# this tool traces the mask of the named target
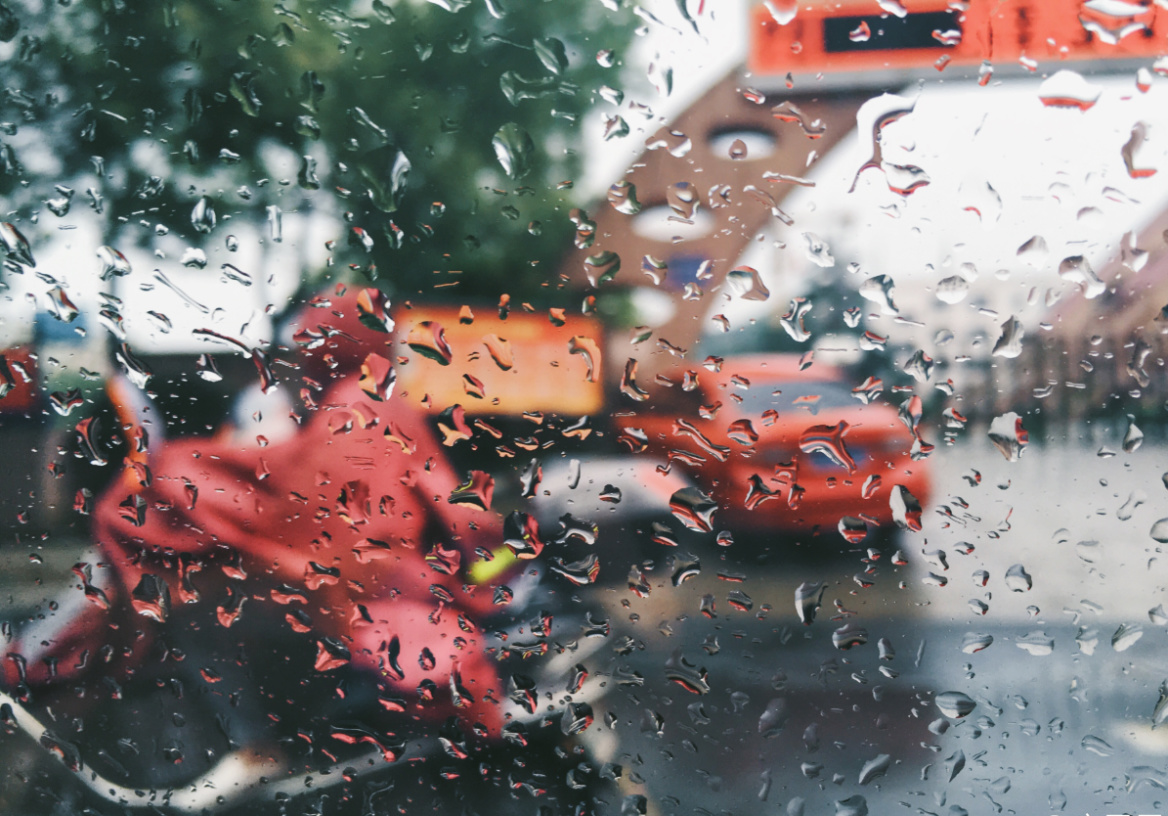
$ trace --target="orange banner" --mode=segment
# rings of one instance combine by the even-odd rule
[[[547,313],[513,312],[503,321],[494,309],[478,309],[467,323],[457,307],[419,306],[394,312],[397,389],[406,398],[419,403],[428,397],[427,409],[436,413],[460,403],[468,414],[503,416],[537,411],[578,417],[601,411],[604,399],[600,354],[604,336],[601,322],[584,317],[566,316],[562,326],[552,323]]]
[[[828,8],[800,4],[796,13],[784,26],[763,3],[753,10],[750,25],[749,71],[761,75],[855,72],[953,65],[976,66],[986,62],[1002,65],[1027,60],[1039,63],[1160,57],[1168,53],[1168,11],[1151,2],[1119,4],[1109,14],[1080,0],[971,0],[964,12],[945,0],[903,0],[904,16],[883,12],[874,0],[837,0]]]

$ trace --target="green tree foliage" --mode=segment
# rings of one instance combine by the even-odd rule
[[[616,84],[618,67],[603,67],[595,56],[603,48],[621,55],[632,34],[632,15],[600,0],[357,0],[332,3],[286,0],[42,0],[43,6],[5,6],[0,14],[0,34],[17,53],[8,63],[0,105],[0,181],[11,220],[50,219],[44,202],[73,195],[72,206],[98,210],[108,244],[150,246],[161,226],[193,245],[223,240],[223,231],[192,223],[191,212],[205,195],[220,225],[226,217],[262,226],[272,208],[343,216],[345,226],[335,237],[332,268],[299,270],[309,287],[327,278],[373,278],[395,294],[431,296],[434,283],[459,281],[451,296],[536,299],[554,280],[555,261],[570,240],[570,181],[580,168],[579,128],[600,84]]]

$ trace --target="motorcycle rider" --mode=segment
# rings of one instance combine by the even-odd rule
[[[217,624],[229,630],[259,611],[266,627],[279,620],[280,635],[312,642],[312,665],[288,666],[289,671],[344,678],[354,672],[376,680],[379,708],[421,724],[457,717],[465,730],[496,739],[505,723],[499,703],[506,695],[479,623],[510,596],[504,584],[522,568],[504,546],[500,518],[489,509],[491,481],[484,473],[462,479],[451,466],[424,413],[414,406],[424,395],[389,395],[393,361],[382,296],[376,290],[338,291],[336,296],[314,298],[293,320],[297,355],[292,365],[299,397],[287,401],[288,413],[255,412],[255,429],[245,420],[215,438],[162,439],[160,421],[123,380],[115,400],[129,444],[123,472],[92,506],[94,558],[74,568],[81,582],[70,603],[8,645],[2,665],[4,686],[22,695],[94,675],[131,678],[179,605],[214,602]],[[390,758],[395,750],[386,742],[367,735],[358,738],[377,743]],[[347,692],[343,680],[335,689],[340,698]],[[358,739],[337,731],[340,741]],[[264,378],[266,360],[257,355]]]

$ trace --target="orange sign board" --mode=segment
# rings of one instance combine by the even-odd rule
[[[423,404],[435,414],[459,403],[469,415],[515,415],[535,411],[578,417],[601,411],[604,401],[601,353],[604,340],[603,326],[596,320],[569,315],[563,325],[553,324],[546,313],[512,312],[504,321],[494,311],[478,310],[470,323],[463,320],[457,307],[419,306],[395,312],[396,329],[397,389],[406,398]]]
[[[902,0],[903,16],[882,11],[876,0],[837,0],[825,6],[800,4],[795,16],[783,26],[762,3],[752,10],[748,67],[755,74],[863,72],[953,65],[976,66],[986,62],[996,66],[1025,61],[1038,62],[1145,58],[1151,59],[1168,54],[1168,11],[1150,0],[1104,5],[1076,0],[970,0],[962,5],[944,0]]]

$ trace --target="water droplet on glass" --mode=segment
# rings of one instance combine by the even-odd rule
[[[446,11],[453,13],[457,13],[470,5],[470,0],[427,0],[432,4]]]
[[[857,465],[845,446],[844,438],[851,428],[846,421],[842,420],[835,425],[818,425],[807,428],[800,436],[799,449],[806,454],[819,453],[825,456],[831,463],[843,468],[850,474],[855,472]]]
[[[202,249],[195,247],[186,247],[180,261],[183,266],[190,268],[202,269],[206,267],[207,263],[207,259],[205,254]]]
[[[267,354],[264,350],[257,347],[250,349],[249,353],[259,376],[261,392],[265,394],[271,393],[277,386],[277,381],[271,366],[271,362]]]
[[[500,77],[499,84],[501,90],[511,105],[518,106],[525,100],[541,99],[561,94],[566,95],[573,95],[578,91],[577,87],[554,76],[540,77],[533,79],[529,79],[514,71],[505,71]]]
[[[834,801],[835,811],[835,816],[868,816],[869,811],[865,797],[858,795],[854,795],[841,800]],[[881,4],[888,2],[888,0],[881,0]]]
[[[199,355],[196,361],[196,371],[200,378],[208,382],[220,382],[223,378],[217,367],[213,357],[204,353]]]
[[[1045,238],[1036,234],[1019,246],[1016,255],[1033,268],[1040,269],[1045,265],[1049,252]]]
[[[1148,125],[1143,122],[1137,122],[1133,127],[1128,141],[1121,147],[1121,156],[1130,177],[1135,179],[1152,177],[1157,172],[1155,168],[1145,166],[1137,160],[1136,155],[1148,139]]]
[[[483,342],[496,365],[503,371],[510,371],[514,365],[514,358],[511,343],[506,339],[494,334],[488,334],[483,337]]]
[[[468,473],[466,481],[461,484],[448,496],[448,503],[469,507],[483,511],[489,510],[494,492],[495,479],[483,471],[473,470]]]
[[[407,191],[410,172],[412,167],[411,163],[404,153],[391,145],[387,145],[372,150],[361,157],[354,164],[366,186],[365,194],[375,207],[385,213],[393,213],[400,207]]]
[[[122,253],[109,246],[101,246],[96,253],[103,266],[100,274],[101,280],[107,280],[113,276],[121,277],[127,275],[132,271],[130,263]]]
[[[798,9],[798,4],[797,0],[764,0],[764,4],[774,21],[783,26],[787,25],[794,20]]]
[[[492,139],[492,145],[497,159],[508,177],[519,180],[531,170],[531,162],[535,154],[535,145],[528,132],[513,122],[508,122],[498,129]]]
[[[696,666],[688,661],[682,654],[680,649],[676,649],[665,663],[665,677],[692,693],[702,695],[709,693],[710,689],[707,670],[703,667]]]
[[[807,232],[801,234],[805,244],[805,256],[815,265],[822,268],[829,268],[835,265],[835,260],[831,254],[830,249],[826,241],[813,233]]]
[[[599,574],[600,566],[599,558],[596,553],[588,553],[581,559],[571,562],[567,562],[563,559],[558,557],[552,559],[549,563],[549,569],[567,580],[575,586],[583,586],[595,582]]]
[[[778,120],[798,124],[804,135],[811,139],[819,139],[826,133],[826,125],[819,119],[811,119],[801,108],[789,101],[784,101],[771,109],[772,116]]]
[[[303,155],[297,176],[297,180],[300,187],[309,190],[317,190],[321,188],[321,183],[316,173],[316,159],[309,155]]]
[[[992,350],[992,356],[998,356],[1008,358],[1017,358],[1021,353],[1024,333],[1021,322],[1011,315],[1001,326],[1001,333]]]
[[[604,125],[603,137],[605,141],[627,137],[630,132],[630,128],[626,120],[620,115],[605,116]]]
[[[858,784],[865,785],[874,780],[884,776],[892,765],[892,757],[888,754],[881,754],[866,762],[861,769],[858,780]]]
[[[1081,286],[1087,299],[1093,299],[1104,293],[1106,286],[1094,271],[1086,258],[1080,255],[1065,258],[1059,263],[1058,273],[1061,278]]]
[[[641,211],[642,206],[638,200],[636,186],[628,181],[621,180],[610,186],[607,196],[608,201],[612,207],[622,214],[634,215]]]
[[[943,765],[945,776],[947,782],[952,782],[957,775],[963,770],[966,764],[966,758],[962,750],[957,750],[943,761]]]
[[[1054,640],[1041,631],[1035,631],[1017,638],[1014,645],[1033,656],[1048,656],[1054,651]],[[1028,611],[1033,610],[1032,616],[1037,613],[1037,608],[1028,606]]]
[[[49,401],[56,413],[62,416],[67,416],[75,409],[84,404],[84,399],[79,389],[69,389],[71,390],[54,392],[49,395]]]
[[[9,222],[0,222],[0,244],[9,260],[21,265],[32,267],[36,266],[29,242],[16,226]]]
[[[1111,638],[1111,642],[1113,649],[1117,652],[1121,652],[1125,651],[1137,642],[1144,635],[1143,628],[1137,624],[1125,624],[1120,625]]]
[[[770,292],[762,281],[758,270],[748,266],[741,266],[727,273],[726,282],[732,294],[748,301],[764,302],[770,298]]]
[[[661,96],[667,97],[671,94],[673,85],[673,71],[670,66],[662,62],[659,55],[648,65],[647,76],[650,83]]]
[[[392,395],[396,379],[396,373],[390,361],[381,355],[374,353],[369,353],[361,366],[361,372],[359,380],[359,386],[368,396],[378,401],[387,401]]]
[[[280,207],[276,205],[270,205],[265,208],[267,218],[269,238],[274,242],[279,243],[283,241],[282,226],[282,211]]]
[[[977,706],[976,702],[965,693],[954,691],[939,693],[935,699],[935,704],[944,715],[952,719],[959,719],[968,716]]]
[[[359,322],[365,327],[371,330],[383,333],[389,333],[393,331],[395,323],[389,314],[390,303],[385,293],[375,288],[363,288],[358,294],[356,302]]]
[[[1159,697],[1153,709],[1152,718],[1152,727],[1154,729],[1168,722],[1168,680],[1162,682],[1159,688]]]
[[[994,445],[1009,462],[1018,461],[1029,441],[1029,434],[1022,426],[1022,417],[1013,411],[992,419],[988,432],[988,436]]]
[[[909,374],[918,382],[927,382],[935,365],[935,361],[922,350],[918,350],[902,365],[902,370]],[[910,431],[916,436],[919,419],[909,426]]]
[[[832,634],[832,642],[835,648],[842,650],[848,650],[854,647],[863,645],[868,642],[868,633],[866,629],[855,624],[847,624],[835,630]]]
[[[650,396],[648,392],[638,386],[636,379],[636,373],[638,366],[638,361],[633,358],[629,358],[626,363],[619,386],[620,392],[624,395],[635,401],[642,402],[647,400]]]
[[[993,643],[994,639],[992,635],[984,633],[969,632],[964,635],[962,642],[961,650],[967,654],[971,654],[979,652],[987,648]]]
[[[922,508],[918,499],[903,485],[897,484],[892,487],[889,496],[889,506],[897,526],[918,533],[922,528],[921,518]],[[942,580],[942,585],[947,582]]]
[[[1159,543],[1168,543],[1168,518],[1162,518],[1154,523],[1149,532],[1151,538]]]
[[[52,213],[58,217],[63,217],[68,214],[74,192],[72,189],[58,184],[55,188],[58,195],[45,201],[47,209]]]
[[[969,282],[959,274],[942,279],[937,285],[935,292],[936,297],[943,302],[952,305],[960,302],[966,298],[970,288]]]
[[[811,338],[811,334],[805,327],[803,320],[813,307],[813,303],[806,298],[796,297],[791,302],[788,310],[780,319],[780,323],[789,336],[797,342],[804,342]]]
[[[886,275],[878,275],[866,280],[859,286],[858,291],[863,298],[879,305],[884,314],[893,315],[900,314],[893,300],[895,285],[892,279]]]
[[[322,133],[322,129],[317,119],[310,115],[305,114],[298,115],[294,121],[294,129],[296,133],[307,138],[317,140],[321,138]]]
[[[790,709],[786,698],[778,697],[769,701],[758,722],[758,732],[765,738],[775,737],[783,730],[790,715]]]
[[[584,262],[584,270],[591,286],[595,286],[612,281],[621,269],[621,260],[619,255],[613,251],[604,250],[594,255],[588,256]]]
[[[561,74],[568,68],[568,60],[564,43],[558,39],[551,37],[546,38],[537,38],[533,40],[533,48],[540,62],[553,74]]]
[[[215,228],[217,221],[217,216],[211,201],[207,196],[201,196],[192,209],[190,219],[192,225],[196,232],[206,234],[210,233]]]
[[[1150,90],[1154,80],[1154,75],[1146,66],[1142,66],[1137,69],[1136,76],[1136,85],[1138,90],[1142,93],[1146,93]]]
[[[173,328],[173,324],[168,316],[160,312],[153,310],[146,311],[146,316],[150,318],[153,325],[162,333],[168,333]]]
[[[1082,748],[1089,752],[1102,757],[1110,757],[1114,750],[1111,745],[1098,736],[1089,734],[1084,737],[1081,742]]]
[[[670,508],[674,516],[680,520],[687,528],[701,532],[713,532],[713,515],[717,508],[717,503],[710,497],[694,487],[686,487],[675,492],[670,499]]]
[[[221,269],[226,279],[239,283],[245,286],[252,286],[252,280],[250,274],[229,263],[225,263],[221,265]]]
[[[50,312],[57,320],[68,323],[72,322],[80,312],[62,286],[55,286],[46,293]]]
[[[1005,572],[1005,581],[1006,585],[1011,591],[1018,592],[1022,592],[1029,591],[1032,587],[1032,578],[1021,564],[1014,564]]]
[[[453,353],[445,337],[445,330],[437,321],[426,321],[420,322],[411,329],[407,337],[407,345],[414,351],[445,366],[450,364],[453,358]]]
[[[576,701],[568,704],[564,709],[561,719],[561,732],[566,736],[572,736],[580,733],[587,729],[594,721],[593,709],[588,703]]]
[[[820,607],[823,593],[825,589],[823,582],[803,582],[795,589],[795,608],[801,622],[805,625],[810,625],[814,620],[817,612]]]
[[[1128,414],[1128,426],[1121,444],[1122,450],[1126,453],[1134,453],[1142,445],[1144,438],[1144,433],[1139,429],[1135,423],[1135,416]]]
[[[586,363],[587,371],[585,379],[589,384],[599,382],[601,357],[599,347],[595,340],[586,336],[578,335],[569,339],[569,353],[574,354],[580,354]]]
[[[1059,70],[1040,84],[1038,91],[1039,98],[1044,105],[1050,107],[1076,108],[1084,112],[1094,106],[1102,92],[1102,88],[1087,81],[1081,74],[1068,70]]]

